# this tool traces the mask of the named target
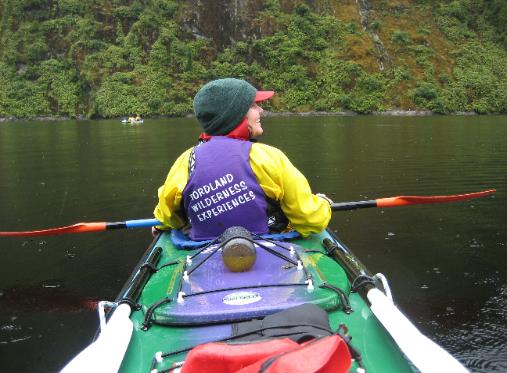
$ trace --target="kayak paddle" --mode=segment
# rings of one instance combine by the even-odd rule
[[[133,331],[133,323],[129,316],[133,310],[132,307],[137,304],[138,300],[145,285],[152,273],[152,269],[156,267],[161,256],[162,248],[155,244],[145,255],[138,266],[134,276],[129,281],[129,285],[122,291],[121,300],[106,324],[104,311],[99,302],[100,326],[100,333],[97,339],[71,360],[63,369],[61,373],[101,372],[106,373],[117,373],[121,365],[131,339]]]
[[[156,219],[139,219],[135,220],[130,220],[122,222],[83,222],[68,226],[31,231],[22,231],[0,232],[0,236],[32,236],[55,235],[69,233],[94,232],[115,229],[137,228],[157,226],[162,224]]]
[[[95,341],[82,351],[75,357],[62,369],[61,373],[100,372],[107,372],[109,373],[118,372],[124,356],[129,344],[133,330],[133,324],[130,318],[131,309],[129,305],[124,303],[118,306],[113,313],[110,319],[101,331],[99,336]]]
[[[482,197],[495,193],[496,189],[464,194],[443,196],[400,196],[361,201],[336,203],[331,204],[331,211],[339,211],[352,210],[361,208],[378,207],[382,208],[409,205],[440,203],[456,201]],[[156,219],[138,219],[121,222],[83,222],[68,226],[31,231],[14,231],[0,232],[0,236],[33,236],[54,235],[70,233],[76,233],[102,231],[106,230],[150,227],[159,225],[163,225]]]
[[[492,189],[483,191],[471,193],[455,195],[439,196],[402,196],[382,198],[372,200],[368,200],[351,202],[335,203],[331,204],[331,211],[341,211],[352,210],[362,208],[379,207],[379,208],[403,206],[408,205],[427,204],[451,202],[456,201],[482,197],[495,193],[496,189]]]
[[[467,373],[468,371],[461,363],[440,346],[421,333],[387,296],[377,288],[372,288],[367,292],[367,297],[371,304],[371,311],[385,328],[403,352],[412,362],[420,372],[434,372],[438,371],[460,373]]]

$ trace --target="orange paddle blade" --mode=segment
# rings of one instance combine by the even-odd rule
[[[463,200],[487,196],[492,194],[497,191],[494,189],[484,191],[464,194],[443,196],[401,196],[384,198],[376,199],[377,207],[392,207],[408,205],[421,204],[442,203]]]
[[[76,233],[97,231],[101,231],[106,230],[106,222],[92,222],[90,223],[77,223],[73,225],[62,227],[31,231],[0,232],[0,236],[35,236],[54,235],[66,233]]]

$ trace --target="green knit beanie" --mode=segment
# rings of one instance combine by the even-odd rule
[[[199,90],[194,98],[194,111],[197,118],[205,133],[209,135],[225,135],[234,129],[244,118],[254,101],[257,90],[250,84],[243,80],[232,78],[225,78],[212,81],[206,84]]]

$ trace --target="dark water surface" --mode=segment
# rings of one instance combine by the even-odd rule
[[[272,117],[263,119],[266,133],[262,140],[284,150],[296,166],[306,175],[315,191],[326,193],[337,202],[401,195],[445,195],[495,188],[499,190],[494,197],[447,204],[336,212],[330,226],[373,272],[382,272],[388,277],[397,304],[421,330],[445,347],[474,372],[507,372],[507,116],[472,117]],[[156,189],[162,183],[173,160],[184,150],[193,145],[198,134],[195,119],[147,120],[140,126],[123,125],[117,121],[74,121],[50,123],[30,122],[0,123],[0,230],[27,230],[73,224],[80,221],[113,221],[150,217],[156,201]],[[29,238],[0,238],[0,371],[55,371],[90,342],[98,323],[93,303],[98,300],[113,300],[152,239],[148,229]]]

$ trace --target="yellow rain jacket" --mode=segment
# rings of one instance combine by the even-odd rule
[[[302,173],[294,166],[283,152],[276,148],[262,143],[254,143],[251,148],[250,155],[250,163],[257,180],[267,197],[279,202],[282,210],[290,222],[292,228],[296,230],[303,236],[319,232],[326,228],[331,217],[331,210],[328,202],[312,193],[308,182]],[[159,201],[154,211],[155,217],[163,223],[163,227],[180,228],[186,223],[181,213],[182,201],[182,194],[188,180],[188,164],[190,155],[193,147],[182,153],[175,162],[168,173],[165,183],[158,190]]]

